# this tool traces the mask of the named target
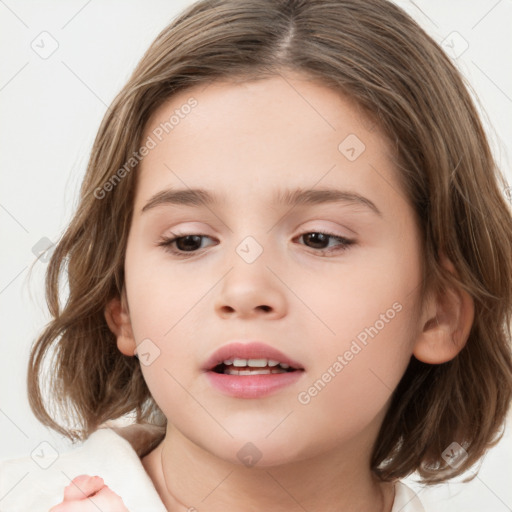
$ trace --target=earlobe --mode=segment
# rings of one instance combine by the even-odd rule
[[[130,317],[124,297],[121,299],[116,297],[109,302],[105,308],[105,318],[110,329],[116,337],[118,349],[125,355],[133,357],[136,346],[131,325]]]
[[[469,293],[460,288],[451,288],[445,291],[439,291],[434,298],[430,299],[424,309],[425,313],[422,320],[423,325],[414,347],[413,354],[418,360],[430,364],[439,364],[449,361],[458,355],[465,345],[468,339],[474,319],[474,302]],[[456,275],[455,269],[450,261],[445,259],[443,265]]]

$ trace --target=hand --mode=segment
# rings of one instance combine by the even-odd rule
[[[120,497],[107,486],[104,483],[103,479],[97,476],[81,475],[74,478],[70,484],[64,490],[64,497],[63,502],[51,508],[48,512],[98,512],[99,509],[103,512],[129,512]]]

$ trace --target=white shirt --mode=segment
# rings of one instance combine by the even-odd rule
[[[0,461],[0,512],[47,512],[52,507],[62,502],[64,489],[75,476],[83,474],[100,476],[109,487],[122,498],[127,508],[132,512],[167,512],[149,476],[146,472],[136,452],[128,441],[109,428],[101,428],[89,436],[87,440],[55,458],[56,453],[50,450],[33,453],[34,459],[27,457]],[[415,493],[403,483],[397,482],[395,489],[395,499],[392,512],[426,512]]]

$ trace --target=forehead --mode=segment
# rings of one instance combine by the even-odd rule
[[[290,71],[288,74],[247,81],[238,78],[218,80],[189,87],[174,94],[152,113],[145,127],[145,132],[148,136],[155,128],[169,121],[173,114],[172,127],[167,126],[167,132],[176,130],[179,125],[191,125],[194,121],[201,122],[203,128],[216,128],[228,121],[235,130],[249,123],[261,135],[261,128],[279,127],[280,121],[293,128],[297,134],[326,129],[333,131],[349,126],[356,130],[373,132],[375,123],[359,104],[342,92],[334,89],[307,75]],[[198,105],[191,108],[187,107],[194,99]],[[189,118],[189,122],[185,123],[184,118]]]
[[[371,125],[359,106],[347,97],[306,76],[288,75],[247,82],[224,81],[198,85],[184,90],[172,96],[154,112],[146,125],[143,141],[152,140],[154,146],[142,160],[140,166],[136,201],[140,202],[166,187],[217,189],[220,195],[236,200],[235,191],[241,203],[245,195],[265,197],[271,192],[293,188],[312,189],[315,185],[330,186],[360,187],[370,193],[372,189],[386,185],[398,189],[389,142],[385,135]]]

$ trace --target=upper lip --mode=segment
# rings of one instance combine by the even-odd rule
[[[303,370],[304,369],[300,363],[292,359],[282,352],[273,347],[262,342],[255,341],[247,342],[238,342],[229,342],[222,346],[213,353],[208,358],[204,364],[202,369],[208,371],[214,368],[225,360],[237,358],[244,359],[270,359],[289,365],[291,368]]]

